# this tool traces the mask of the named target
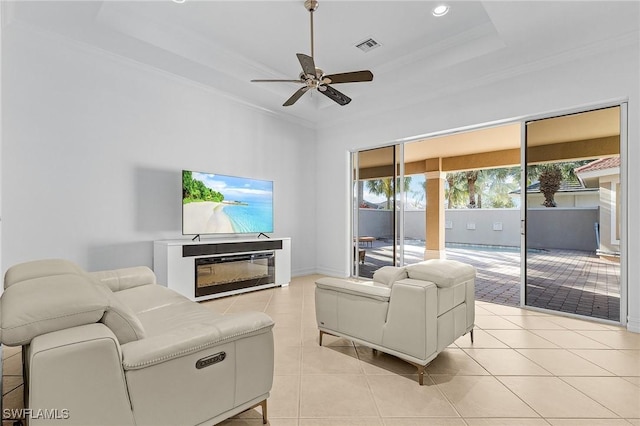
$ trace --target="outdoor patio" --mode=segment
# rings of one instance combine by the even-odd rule
[[[619,321],[620,293],[620,270],[619,263],[599,258],[591,251],[555,250],[535,250],[530,252],[527,259],[528,277],[527,305],[598,318]],[[519,248],[459,245],[447,244],[445,257],[473,265],[477,269],[476,288],[476,300],[514,306],[518,306],[520,302],[520,276],[521,270]],[[390,240],[376,240],[366,245],[361,244],[360,249],[365,249],[364,264],[360,263],[360,275],[364,277],[372,277],[374,271],[383,266],[393,264],[392,246]],[[423,260],[424,242],[417,240],[405,242],[405,264],[411,264]]]

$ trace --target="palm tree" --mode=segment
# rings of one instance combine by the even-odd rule
[[[446,176],[447,187],[445,193],[447,201],[447,208],[452,209],[464,205],[467,198],[465,172],[449,172]]]
[[[520,168],[515,167],[509,168],[488,169],[480,171],[476,185],[479,189],[478,194],[478,208],[482,208],[482,197],[484,191],[487,195],[488,207],[499,208],[514,208],[515,204],[509,193],[517,187],[516,180],[519,180],[520,172]]]
[[[539,176],[540,188],[540,192],[542,192],[545,198],[543,206],[548,207],[556,207],[557,205],[554,199],[555,193],[559,190],[563,177],[560,167],[556,164],[548,164],[542,171]]]
[[[559,189],[562,181],[574,182],[578,180],[574,170],[579,167],[590,162],[592,160],[580,160],[582,161],[566,162],[546,163],[528,166],[527,171],[527,177],[528,185],[536,177],[540,184],[540,192],[542,192],[545,198],[543,205],[546,207],[556,207],[557,205],[554,198],[556,193]]]
[[[469,196],[469,200],[468,207],[471,208],[477,208],[476,201],[476,182],[478,178],[478,173],[477,169],[472,171],[465,171],[465,175],[467,182],[467,188]]]
[[[386,202],[385,206],[388,210],[392,208],[391,203],[391,199],[397,192],[396,185],[393,184],[393,180],[389,177],[390,178],[375,179],[366,181],[367,190],[371,193],[378,196],[383,195],[386,197]],[[412,178],[409,176],[405,176],[404,181],[404,185],[405,191],[409,186]]]
[[[419,189],[409,192],[413,195],[412,201],[412,205],[416,208],[424,208],[424,202],[426,198],[427,186],[427,182],[426,180],[420,185]],[[406,186],[405,189],[406,192]]]

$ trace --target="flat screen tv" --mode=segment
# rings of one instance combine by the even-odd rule
[[[253,233],[273,233],[273,182],[271,181],[183,170],[182,175],[182,234],[187,235]]]

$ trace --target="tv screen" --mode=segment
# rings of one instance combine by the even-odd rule
[[[255,233],[273,233],[273,182],[269,181],[207,173],[183,170],[182,175],[182,231],[184,235],[211,234]]]

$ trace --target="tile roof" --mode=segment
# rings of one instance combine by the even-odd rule
[[[560,187],[557,193],[568,192],[588,192],[597,191],[599,188],[586,188],[582,182],[578,181],[568,181],[564,180],[560,183]],[[527,193],[540,193],[540,182],[538,181],[533,183],[526,187]],[[520,188],[509,192],[511,194],[520,194]]]
[[[615,168],[620,166],[620,157],[612,157],[608,158],[602,158],[589,163],[575,169],[575,173],[581,173],[600,170]]]

